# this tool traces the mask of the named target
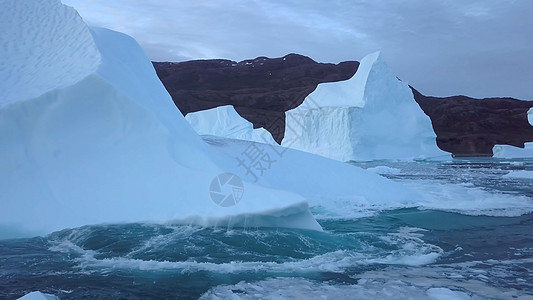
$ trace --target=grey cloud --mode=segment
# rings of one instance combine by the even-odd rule
[[[476,0],[470,1],[411,0],[401,1],[369,0],[360,1],[346,0],[318,1],[278,0],[177,1],[91,0],[63,0],[68,4],[76,7],[88,23],[125,32],[136,38],[153,60],[180,60],[210,58],[224,58],[239,60],[261,56],[277,57],[292,52],[301,53],[321,62],[338,62],[344,60],[359,60],[370,52],[381,50],[389,65],[399,77],[417,87],[424,93],[434,95],[465,94],[478,97],[489,96],[511,96],[533,100],[533,92],[529,87],[533,77],[533,40],[531,36],[533,1]]]

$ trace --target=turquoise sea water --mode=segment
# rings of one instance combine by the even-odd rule
[[[377,161],[354,164],[400,182],[429,196],[418,205],[411,207],[396,207],[366,214],[318,219],[325,232],[288,229],[256,228],[202,228],[194,226],[171,226],[148,224],[130,224],[89,226],[56,232],[47,236],[28,239],[0,240],[0,298],[13,299],[35,290],[53,294],[63,299],[96,298],[168,298],[172,299],[221,298],[322,298],[392,298],[437,299],[444,296],[460,299],[501,299],[533,297],[533,177],[533,160],[506,160],[485,159],[405,162]]]

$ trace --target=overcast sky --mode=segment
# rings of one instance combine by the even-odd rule
[[[444,96],[462,93],[473,97],[510,96],[533,101],[533,1],[527,0],[342,0],[148,0],[62,0],[66,4],[74,6],[89,25],[105,27],[129,34],[138,41],[152,60],[163,61],[179,61],[210,58],[226,58],[238,61],[259,56],[279,57],[289,53],[297,53],[309,56],[317,61],[336,63],[345,60],[360,60],[367,54],[379,50],[395,74],[427,95]]]

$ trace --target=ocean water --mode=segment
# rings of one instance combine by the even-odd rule
[[[311,207],[325,232],[287,229],[251,228],[203,228],[195,226],[172,226],[149,224],[131,224],[88,226],[55,232],[47,236],[27,239],[0,240],[0,299],[14,299],[35,290],[56,295],[62,299],[97,298],[125,299],[146,298],[195,299],[322,299],[326,298],[351,299],[370,297],[376,299],[533,299],[533,159],[509,160],[487,159],[471,160],[447,159],[439,161],[415,161],[411,162],[375,161],[354,164],[406,185],[420,192],[422,198],[408,204],[391,201],[379,206],[344,199],[342,210],[336,203]]]

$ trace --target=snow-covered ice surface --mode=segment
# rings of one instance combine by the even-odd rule
[[[227,167],[230,172],[257,182],[263,186],[274,189],[289,190],[303,196],[313,208],[314,215],[319,218],[342,218],[366,216],[381,210],[394,209],[400,207],[413,207],[421,200],[421,196],[399,184],[373,173],[352,165],[300,151],[275,145],[236,140],[212,136],[203,136],[205,140],[214,148],[227,154],[242,162]],[[254,162],[250,164],[250,157],[253,152],[259,156]]]
[[[382,59],[380,53],[376,52],[363,58],[356,74],[347,81],[320,84],[314,92],[309,95],[299,107],[286,112],[286,124],[285,137],[281,145],[343,161],[382,159],[414,159],[444,155],[449,155],[437,147],[436,140],[429,117],[425,115],[414,99],[412,92],[407,84],[397,79]]]
[[[263,128],[254,129],[253,124],[242,117],[237,113],[232,105],[228,105],[191,113],[189,113],[185,116],[185,118],[196,132],[201,135],[211,135],[225,137],[235,139],[247,140],[265,143],[274,144],[276,143],[269,132]]]
[[[74,9],[63,5],[58,1],[43,1],[22,0],[18,1],[2,1],[2,8],[0,12],[0,107],[8,103],[33,98],[58,88],[66,87],[79,81],[96,70],[101,61],[101,56],[89,32],[89,28],[83,24]]]
[[[163,222],[183,222],[204,225],[232,225],[279,226],[321,229],[308,210],[305,199],[295,193],[264,188],[248,181],[244,182],[245,193],[238,205],[222,208],[211,201],[209,189],[212,180],[235,163],[233,158],[215,152],[194,132],[176,108],[157,76],[149,60],[134,40],[126,35],[102,28],[88,28],[76,11],[53,0],[37,1],[10,1],[2,2],[2,22],[9,21],[8,26],[1,26],[0,58],[10,60],[7,67],[0,69],[3,86],[1,90],[8,93],[0,108],[0,203],[0,237],[41,234],[65,228],[88,224],[142,221]],[[10,55],[19,49],[33,49],[31,53],[16,54],[14,60]]]

